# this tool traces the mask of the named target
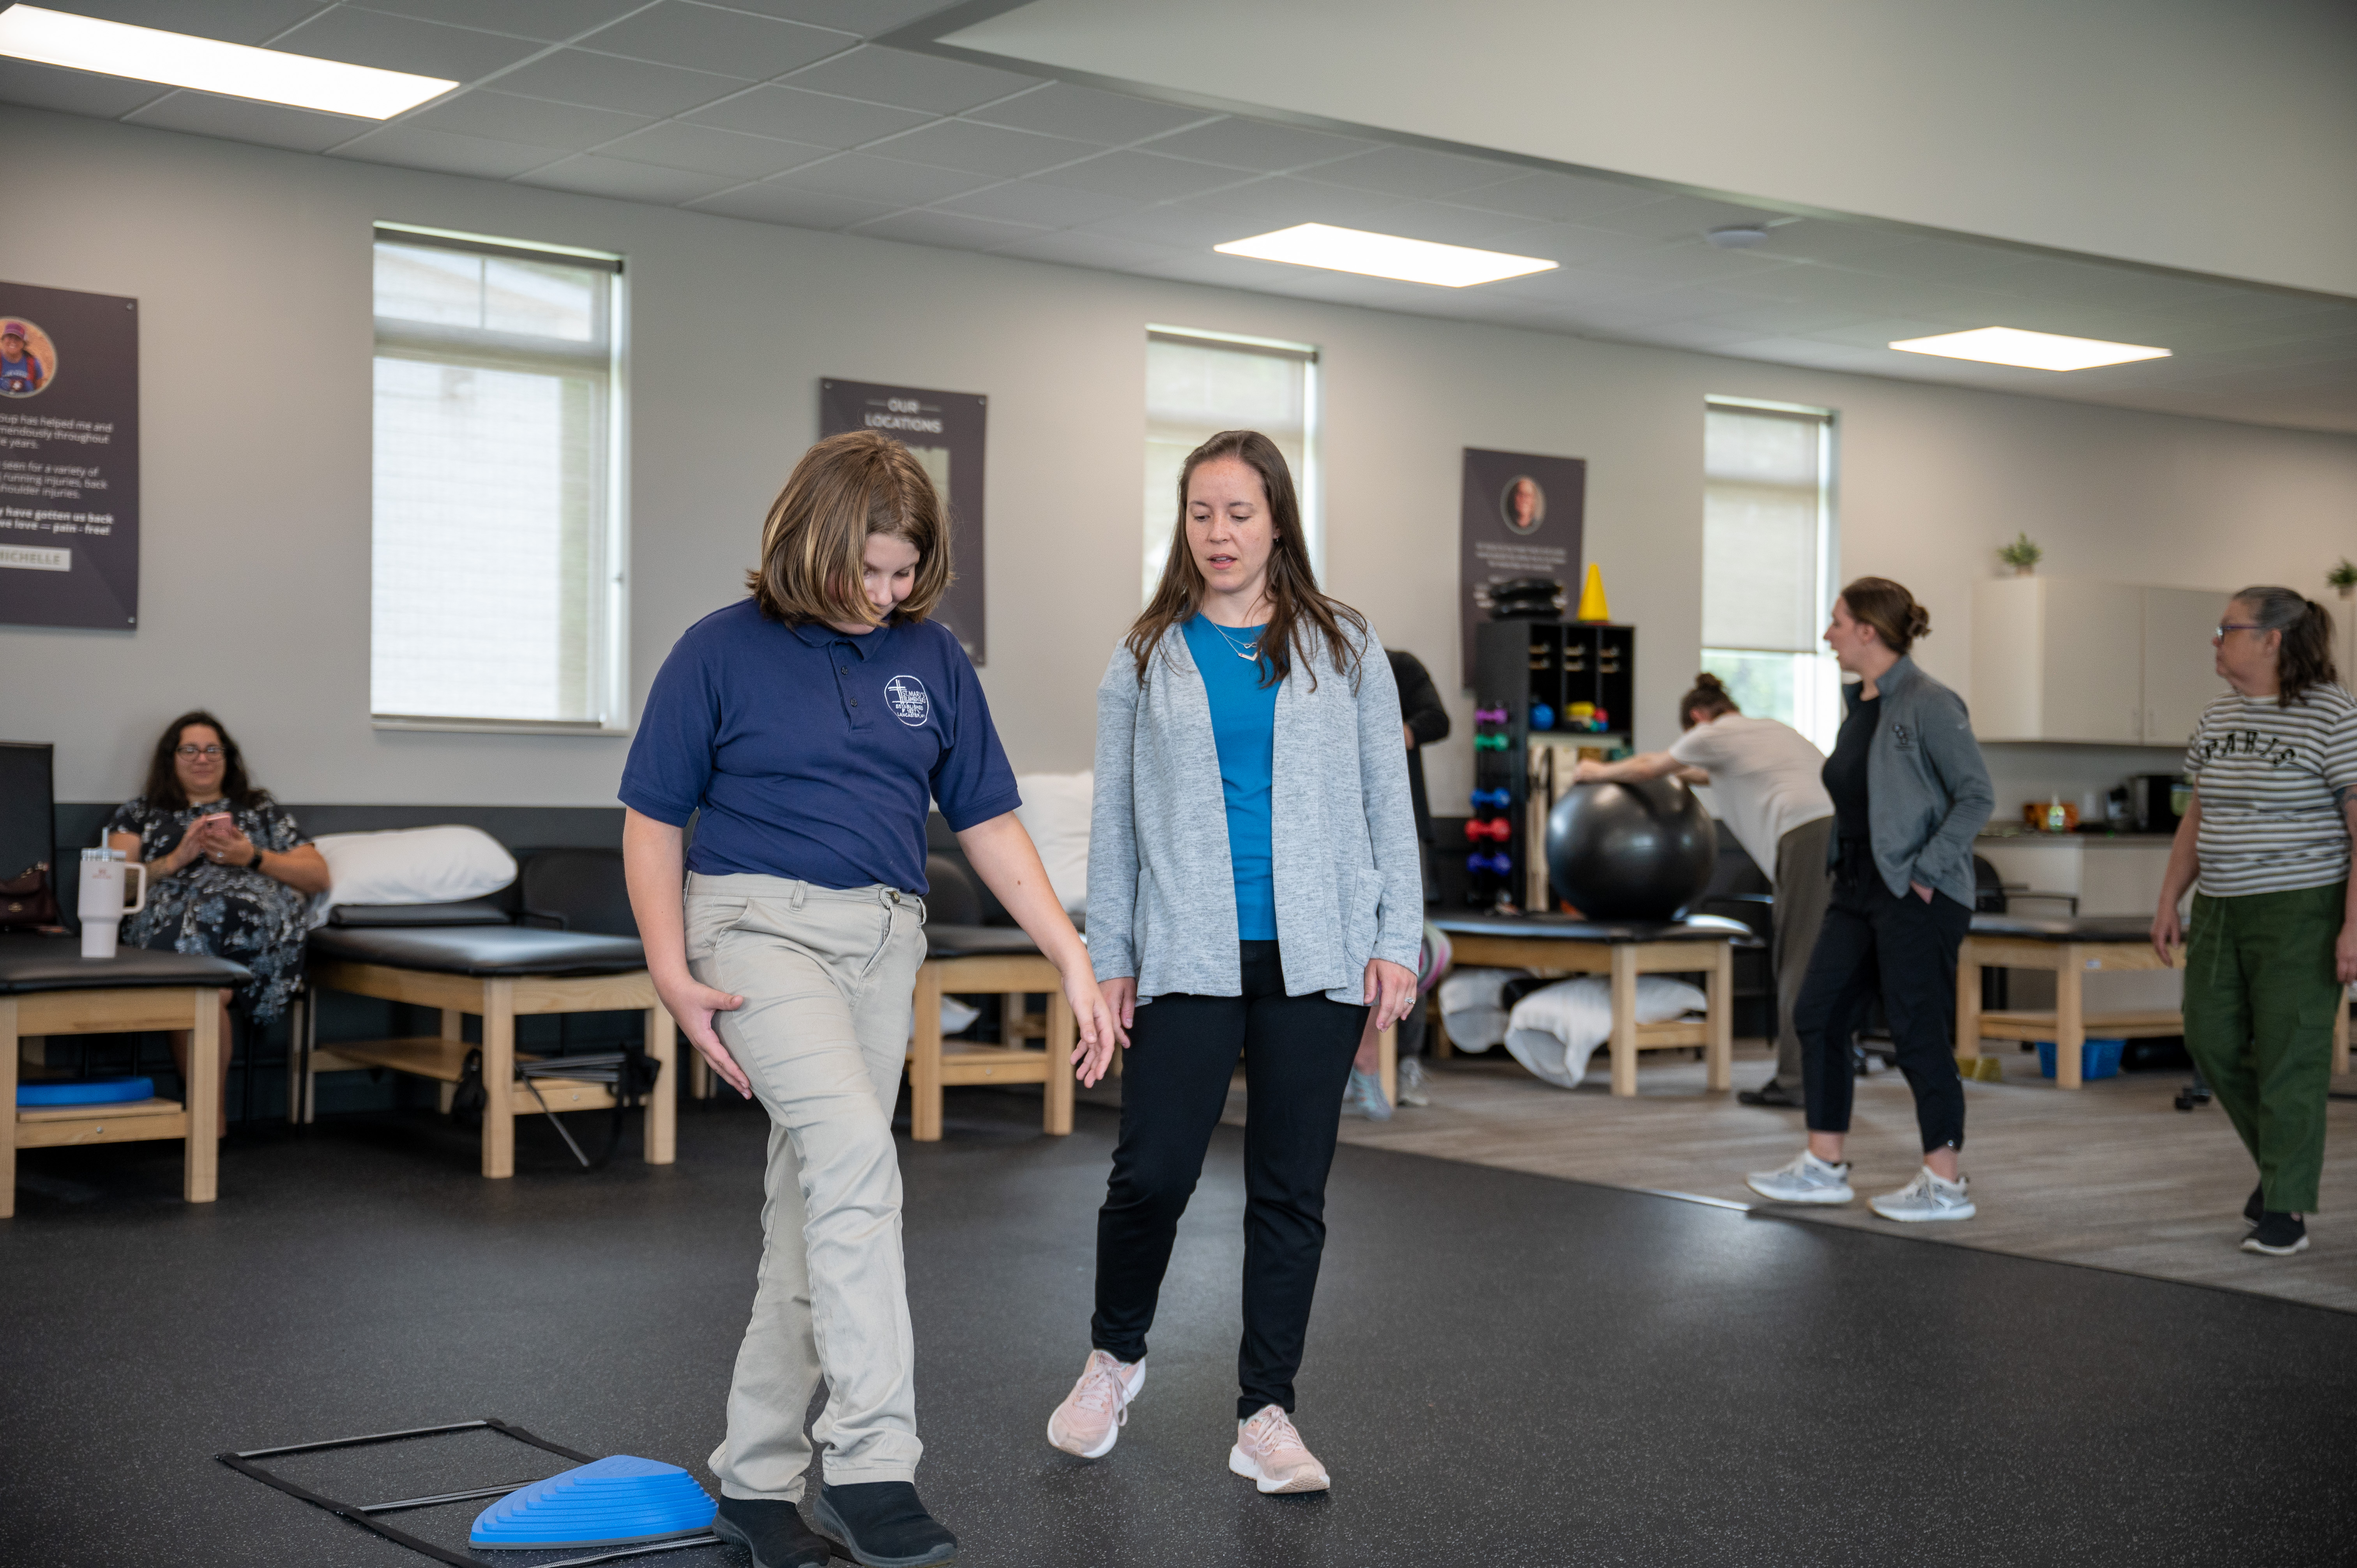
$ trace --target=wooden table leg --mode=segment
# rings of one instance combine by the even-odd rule
[[[645,1010],[643,1052],[657,1068],[656,1080],[645,1106],[644,1158],[651,1165],[675,1163],[677,1065],[676,1032],[671,1016],[659,999]]]
[[[717,1079],[701,1052],[691,1044],[685,1051],[687,1069],[687,1090],[690,1096],[699,1101],[710,1099],[715,1095]]]
[[[1633,948],[1624,942],[1611,947],[1609,964],[1611,1094],[1620,1097],[1633,1097],[1638,1093],[1637,1079],[1636,955]]]
[[[1419,1007],[1428,1007],[1427,1054],[1435,1060],[1448,1060],[1455,1052],[1445,1025],[1445,1015],[1439,1006],[1437,987],[1426,997],[1418,1001]]]
[[[938,1141],[942,1137],[943,1099],[940,1005],[942,991],[940,972],[931,961],[920,966],[915,986],[913,1036],[909,1058],[910,1105],[910,1135],[913,1141]]]
[[[463,1041],[464,1012],[457,1009],[440,1009],[439,1013],[440,1036],[447,1041]],[[441,1113],[447,1116],[452,1109],[457,1084],[444,1081],[438,1087],[438,1103]]]
[[[1071,1059],[1077,1039],[1077,1023],[1069,1001],[1059,985],[1049,990],[1044,1046],[1048,1058],[1043,1093],[1043,1130],[1048,1135],[1068,1136],[1073,1129],[1075,1078]]]
[[[1733,985],[1732,942],[1714,942],[1716,962],[1708,977],[1706,1016],[1709,1039],[1706,1050],[1706,1088],[1715,1091],[1727,1091],[1732,1086],[1732,1002]]]
[[[0,1219],[13,1217],[15,1203],[16,1111],[18,1068],[17,1002],[13,996],[0,996]]]
[[[206,988],[186,993],[191,998],[193,1015],[188,1049],[188,1080],[184,1090],[187,1122],[184,1166],[184,1197],[189,1203],[210,1203],[217,1198],[218,1126],[221,1115],[220,1055],[225,1044],[221,1036],[221,1006],[217,990]]]
[[[1397,1026],[1394,1026],[1378,1032],[1377,1041],[1379,1079],[1387,1103],[1396,1106],[1398,1102],[1397,1072],[1398,1058],[1397,1045]]]
[[[1953,1053],[1960,1063],[1975,1060],[1981,1054],[1982,967],[1969,935],[1960,948],[1956,978],[1955,1028]]]
[[[2075,1090],[2081,1088],[2084,1040],[2083,981],[2086,950],[2078,944],[2064,944],[2061,950],[2061,963],[2056,973],[2056,1081],[2058,1088]]]
[[[2332,1043],[2331,1072],[2337,1075],[2346,1075],[2351,1069],[2351,1008],[2345,985],[2337,1004]]]
[[[493,1179],[512,1177],[514,1168],[514,1119],[513,1096],[515,1079],[513,980],[493,977],[483,982],[481,1069],[486,1101],[481,1140],[481,1175]]]

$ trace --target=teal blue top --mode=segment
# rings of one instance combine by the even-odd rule
[[[1209,702],[1223,794],[1241,941],[1277,940],[1272,854],[1273,745],[1278,683],[1267,680],[1271,667],[1258,656],[1257,642],[1262,628],[1222,628],[1198,614],[1183,625],[1189,649],[1202,676]]]

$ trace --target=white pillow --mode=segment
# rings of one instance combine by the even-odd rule
[[[1032,774],[1017,779],[1022,801],[1016,813],[1041,856],[1051,887],[1062,908],[1070,914],[1085,911],[1087,901],[1087,870],[1093,792],[1092,771],[1070,774]]]
[[[323,922],[328,907],[340,904],[429,904],[479,898],[510,885],[517,874],[517,862],[498,841],[479,828],[453,824],[402,830],[324,835],[314,841],[329,866],[331,887],[315,901],[312,924]]]
[[[1583,1080],[1590,1057],[1609,1036],[1613,1021],[1609,981],[1598,975],[1559,982],[1526,995],[1512,1009],[1503,1040],[1508,1051],[1535,1076],[1558,1087],[1574,1089]],[[1636,1022],[1642,1024],[1663,1023],[1707,1007],[1706,994],[1691,984],[1664,975],[1638,976],[1635,999]]]

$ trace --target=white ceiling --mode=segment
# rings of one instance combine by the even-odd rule
[[[455,93],[384,124],[1,60],[0,101],[310,152],[547,187],[759,220],[1394,310],[1837,370],[2305,428],[2357,433],[2357,301],[2145,269],[1920,230],[1713,200],[1610,177],[1229,113],[865,42],[945,9],[932,0],[371,0],[367,5],[278,0],[48,0],[55,8],[461,81]],[[1560,270],[1475,288],[1444,291],[1213,254],[1212,243],[1311,220],[1551,258]],[[1889,339],[1997,324],[2170,347],[2175,358],[2061,375],[1897,354]],[[1783,219],[1757,249],[1722,252],[1701,238],[1713,226]]]

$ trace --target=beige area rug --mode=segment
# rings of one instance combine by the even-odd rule
[[[1769,1206],[1743,1185],[1746,1173],[1781,1165],[1803,1145],[1800,1112],[1741,1106],[1732,1095],[1706,1092],[1700,1061],[1651,1058],[1635,1100],[1613,1100],[1596,1074],[1574,1091],[1546,1086],[1500,1053],[1438,1063],[1430,1068],[1431,1108],[1401,1108],[1387,1124],[1345,1118],[1346,1143],[1611,1186],[1704,1197],[1816,1222],[2257,1293],[2357,1312],[2357,1101],[2331,1101],[2320,1216],[2310,1221],[2310,1249],[2288,1260],[2242,1252],[2241,1208],[2256,1176],[2227,1119],[2215,1103],[2181,1114],[2170,1103],[2187,1073],[2131,1073],[2064,1093],[2039,1077],[2034,1055],[2006,1055],[2004,1083],[1969,1083],[1965,1161],[1979,1214],[1966,1222],[1900,1226],[1872,1215],[1864,1198],[1901,1186],[1920,1165],[1911,1097],[1899,1073],[1876,1073],[1859,1082],[1849,1148],[1859,1200],[1841,1208]],[[1772,1067],[1760,1043],[1738,1044],[1736,1086],[1757,1087]],[[1229,1118],[1242,1120],[1240,1078]]]

